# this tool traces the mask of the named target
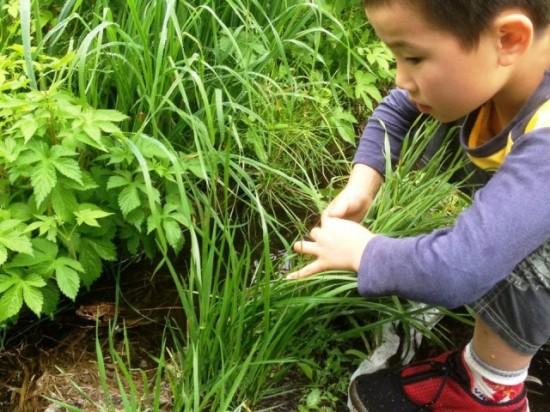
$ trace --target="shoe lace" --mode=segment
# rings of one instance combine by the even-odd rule
[[[414,364],[418,366],[424,364],[430,367],[429,371],[422,373],[423,378],[436,377],[436,376],[441,377],[441,382],[434,396],[431,400],[420,406],[414,412],[428,412],[432,411],[431,407],[438,401],[441,396],[449,378],[452,375],[457,375],[453,373],[454,370],[452,358],[450,355],[443,363],[429,360]],[[460,379],[460,378],[455,376],[455,378]]]

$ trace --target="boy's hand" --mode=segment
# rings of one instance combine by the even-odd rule
[[[376,171],[368,166],[361,164],[356,164],[353,168],[348,183],[339,195],[335,197],[326,209],[327,216],[350,220],[356,222],[361,222],[364,218],[383,181],[383,177]]]
[[[357,187],[351,186],[346,186],[330,203],[326,208],[326,212],[329,217],[344,219],[359,223],[364,219],[372,201],[367,197],[365,195],[364,191]]]
[[[329,217],[327,213],[324,213],[321,219],[321,226],[313,228],[310,234],[312,241],[299,241],[293,246],[296,252],[315,256],[318,259],[299,270],[291,273],[287,277],[287,279],[295,279],[307,277],[322,272],[329,270],[347,270],[357,272],[363,252],[367,244],[374,236],[371,232],[359,224],[348,220]]]

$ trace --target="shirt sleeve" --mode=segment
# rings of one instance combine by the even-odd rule
[[[472,205],[459,216],[453,227],[437,230],[427,235],[399,239],[382,236],[375,237],[364,250],[358,273],[359,293],[368,297],[392,294],[426,303],[442,305],[451,308],[470,303],[482,296],[498,282],[503,279],[527,256],[550,238],[550,151],[550,129],[540,129],[522,137],[516,141],[505,162],[488,183],[476,193]]]
[[[381,102],[369,119],[359,143],[353,163],[360,163],[365,164],[373,168],[383,175],[385,174],[385,137],[388,136],[390,147],[392,164],[395,165],[398,160],[401,151],[403,140],[420,114],[417,108],[409,101],[407,93],[401,89],[393,89]]]

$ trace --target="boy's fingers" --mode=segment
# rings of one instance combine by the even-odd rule
[[[310,232],[310,238],[314,240],[315,242],[317,239],[317,237],[321,229],[319,228],[321,227],[314,227]]]
[[[293,248],[295,252],[303,254],[308,254],[310,255],[315,254],[315,247],[316,243],[315,242],[305,241],[299,241],[294,244]]]
[[[288,280],[298,279],[308,277],[319,273],[324,270],[320,262],[317,260],[296,271],[291,273],[285,278]]]
[[[336,217],[340,218],[344,216],[345,216],[347,209],[347,203],[338,198],[336,198],[329,206],[326,211],[326,214],[331,217]]]

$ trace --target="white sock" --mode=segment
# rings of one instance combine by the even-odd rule
[[[472,393],[481,399],[493,401],[497,403],[507,402],[515,398],[523,391],[523,383],[527,377],[528,370],[528,366],[516,371],[508,371],[500,370],[489,365],[479,358],[479,357],[474,351],[470,342],[465,348],[463,354],[464,363],[470,370],[472,378],[471,387]]]

